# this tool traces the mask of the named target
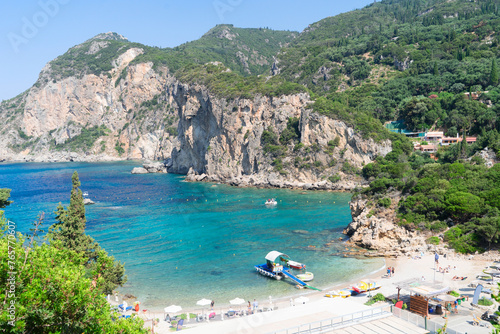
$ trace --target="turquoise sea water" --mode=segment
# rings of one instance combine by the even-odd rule
[[[291,283],[271,279],[258,275],[252,266],[265,262],[264,257],[271,249],[287,253],[294,260],[305,263],[315,276],[312,286],[323,288],[364,275],[379,268],[383,264],[380,259],[362,259],[344,258],[340,256],[345,244],[339,240],[342,230],[351,220],[349,206],[350,194],[271,189],[240,188],[217,184],[183,182],[183,177],[171,174],[132,175],[130,171],[138,162],[108,163],[56,163],[0,164],[0,188],[12,188],[11,199],[15,201],[6,210],[7,217],[18,224],[18,232],[28,232],[40,211],[46,212],[45,231],[54,221],[54,212],[58,203],[68,204],[72,172],[78,170],[82,187],[97,204],[87,207],[87,233],[96,239],[115,258],[125,263],[128,282],[119,292],[135,295],[145,308],[159,309],[174,303],[193,308],[200,298],[214,299],[219,306],[236,297],[247,299],[266,299],[270,295],[276,298],[298,293]],[[263,202],[268,198],[276,198],[279,206],[268,209]]]

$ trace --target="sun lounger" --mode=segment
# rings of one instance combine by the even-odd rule
[[[132,306],[128,306],[125,308],[124,309],[124,304],[120,304],[118,307],[119,309],[123,311],[127,311],[132,309]]]
[[[178,331],[182,330],[182,328],[184,321],[183,319],[180,319],[177,324],[176,331]]]
[[[475,326],[476,325],[483,327],[489,328],[490,327],[490,323],[482,320],[478,318],[475,314],[472,314],[473,319],[472,324],[473,325]]]

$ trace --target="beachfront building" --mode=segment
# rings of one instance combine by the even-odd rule
[[[442,131],[439,131],[435,132],[428,132],[426,133],[424,138],[426,141],[435,142],[440,142],[444,136],[444,134]]]
[[[457,137],[443,137],[441,143],[442,146],[446,146],[452,144],[456,144],[462,141],[463,139],[462,137],[458,137],[458,134]],[[466,137],[466,143],[468,144],[472,144],[476,142],[477,141],[477,137]]]
[[[435,144],[428,144],[426,145],[421,145],[419,146],[419,150],[423,152],[433,153],[437,152],[437,145]]]

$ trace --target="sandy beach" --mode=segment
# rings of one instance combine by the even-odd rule
[[[306,290],[292,290],[289,297],[279,299],[263,300],[258,300],[259,306],[266,309],[272,307],[274,311],[261,312],[251,315],[220,320],[220,313],[226,313],[232,306],[218,302],[213,310],[217,315],[216,320],[198,322],[194,319],[184,323],[184,328],[189,328],[189,333],[265,333],[338,316],[348,314],[373,307],[364,305],[369,298],[367,293],[345,299],[339,298],[327,298],[323,295],[330,289],[325,289],[321,292]],[[435,271],[434,254],[428,252],[421,258],[403,256],[398,258],[387,258],[384,268],[366,277],[374,280],[382,287],[374,293],[381,293],[386,297],[392,299],[397,298],[397,284],[413,279],[424,280],[431,283],[435,281],[471,298],[475,289],[467,287],[487,267],[493,265],[493,257],[456,255],[452,253],[440,256],[437,268],[451,268],[447,273]],[[171,331],[170,324],[164,321],[164,314],[159,312],[151,313],[139,312],[141,317],[149,319],[161,319],[155,328],[155,333],[167,333]],[[331,289],[339,289],[351,287],[360,280],[355,280],[331,287]],[[299,296],[306,296],[309,300],[304,304],[296,304],[293,300]],[[395,271],[393,277],[387,277],[386,267],[394,267]],[[196,314],[201,313],[199,309],[183,309],[181,313],[190,312]],[[467,277],[463,280],[453,280],[453,276]],[[497,288],[496,284],[490,285],[484,284],[486,288]],[[470,300],[468,307],[465,302],[460,308],[470,308]],[[408,295],[409,291],[401,290],[401,295]],[[479,315],[485,312],[480,309],[474,312]],[[378,303],[373,306],[379,306],[385,303]],[[150,327],[152,321],[145,323]],[[246,306],[242,304],[242,309],[246,310]],[[414,256],[420,256],[416,252]]]

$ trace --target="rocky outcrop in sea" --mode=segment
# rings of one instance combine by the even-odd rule
[[[352,221],[344,230],[344,234],[350,237],[349,242],[357,246],[375,251],[375,256],[397,256],[401,254],[416,253],[427,249],[427,245],[425,241],[425,237],[417,231],[413,231],[397,224],[396,210],[399,200],[399,196],[395,193],[391,197],[392,205],[388,208],[380,207],[371,200],[360,195],[352,198],[350,205]]]

